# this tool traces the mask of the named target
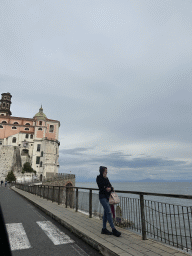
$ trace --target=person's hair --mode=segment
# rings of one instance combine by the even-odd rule
[[[103,175],[104,171],[108,168],[104,166],[100,166],[99,169],[100,175]]]

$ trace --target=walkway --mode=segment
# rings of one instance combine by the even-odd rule
[[[162,256],[177,256],[190,255],[175,248],[151,239],[143,241],[140,235],[134,233],[128,230],[117,228],[122,233],[121,237],[117,237],[104,235],[101,234],[102,221],[94,218],[90,218],[86,215],[79,212],[75,212],[73,209],[67,208],[54,202],[48,201],[47,200],[19,189],[12,187],[13,190],[18,193],[24,197],[36,206],[49,215],[78,236],[80,237],[96,249],[100,251],[103,255],[108,256]]]

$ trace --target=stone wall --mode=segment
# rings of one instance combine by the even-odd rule
[[[16,146],[5,146],[1,145],[0,148],[0,180],[5,180],[5,178],[10,171],[13,170],[14,174],[16,174],[22,170],[21,163],[20,151],[18,147]]]
[[[44,185],[62,186],[66,186],[68,184],[72,184],[72,186],[75,186],[75,175],[71,174],[57,174],[53,176],[49,178],[48,179],[47,177],[42,183]],[[48,174],[47,172],[48,176],[49,177],[49,172]],[[50,175],[51,176],[51,173]]]

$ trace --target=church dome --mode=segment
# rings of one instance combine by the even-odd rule
[[[47,118],[45,114],[43,113],[43,109],[41,104],[41,108],[40,108],[38,113],[36,114],[35,114],[34,118],[40,119],[44,119],[43,120]]]

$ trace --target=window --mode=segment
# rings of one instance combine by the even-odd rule
[[[14,125],[12,128],[13,129],[17,129]]]
[[[25,138],[28,138],[29,136],[30,135],[26,134]]]
[[[31,139],[33,139],[33,135],[31,133],[30,138]]]
[[[40,163],[40,167],[42,167],[42,160]]]
[[[16,137],[13,137],[12,139],[12,143],[16,143]]]
[[[23,149],[21,153],[21,155],[28,155],[28,151],[29,153],[28,149]]]
[[[39,121],[39,125],[42,125],[42,121]]]
[[[42,144],[37,144],[37,151],[40,151],[41,145]]]
[[[14,122],[14,124],[18,124],[18,122]]]
[[[1,116],[4,116],[4,114],[1,114]]]
[[[41,151],[41,157],[43,157],[43,151]]]
[[[2,141],[0,141],[0,145],[2,145]]]
[[[3,103],[3,107],[5,107],[5,103]]]
[[[38,128],[38,130],[42,130],[42,128]]]
[[[25,130],[29,130],[29,128],[25,128]]]
[[[39,164],[40,162],[40,157],[37,156],[36,159],[36,164]]]
[[[30,123],[26,123],[25,125],[30,125]]]
[[[1,130],[3,127],[1,124],[0,126]]]
[[[54,125],[50,125],[50,127],[49,132],[53,132],[54,130]]]
[[[6,121],[2,121],[2,124],[8,123]]]

